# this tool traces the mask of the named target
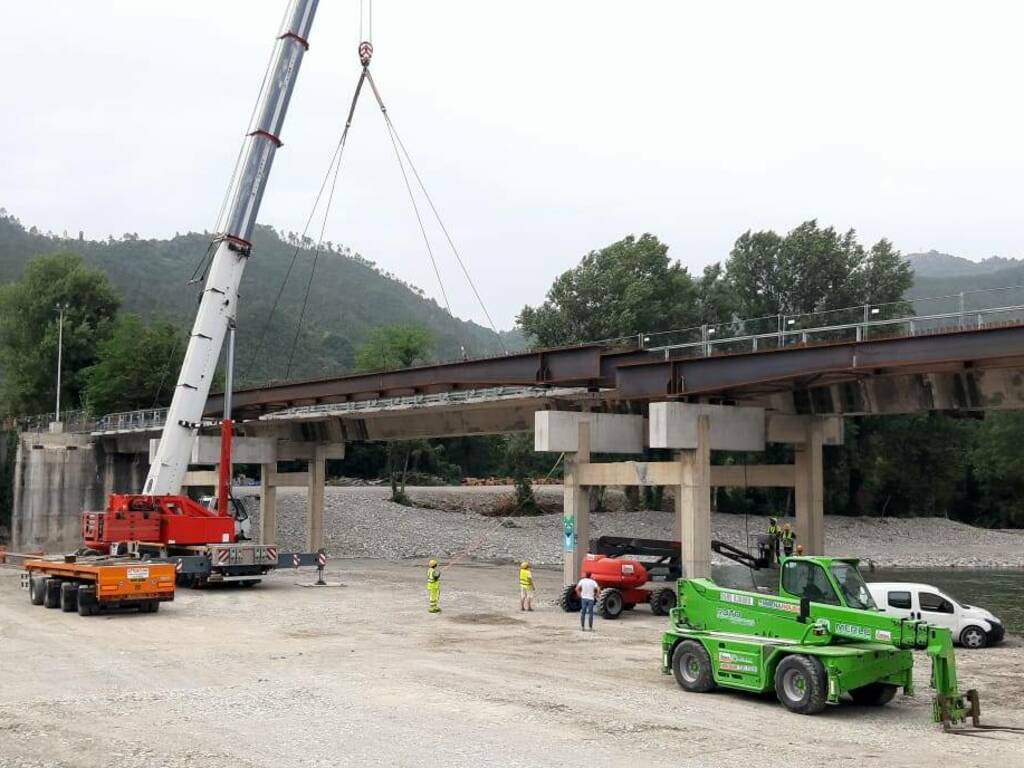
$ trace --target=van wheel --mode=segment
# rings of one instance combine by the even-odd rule
[[[60,607],[63,612],[76,612],[78,607],[78,584],[70,581],[66,581],[61,584],[60,591]]]
[[[777,697],[786,708],[797,714],[815,714],[820,712],[826,707],[826,698],[827,676],[821,663],[817,658],[800,654],[794,654],[783,659],[777,667],[774,678],[774,685]]]
[[[976,649],[985,647],[987,644],[987,634],[980,627],[971,625],[967,627],[961,632],[960,641],[964,647]]]
[[[894,698],[899,686],[883,683],[873,683],[862,687],[851,690],[850,694],[854,702],[859,705],[868,706],[883,706],[889,703]]]
[[[702,693],[709,692],[715,689],[716,685],[714,681],[712,665],[709,654],[702,644],[696,641],[688,640],[678,644],[673,652],[672,661],[672,668],[674,676],[679,686],[688,691]]]

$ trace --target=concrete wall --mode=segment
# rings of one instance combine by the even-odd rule
[[[12,517],[12,548],[16,551],[44,550],[54,552],[76,549],[80,544],[80,514],[83,509],[101,509],[104,502],[103,478],[94,441],[87,435],[24,433],[19,436],[14,477],[14,505]]]

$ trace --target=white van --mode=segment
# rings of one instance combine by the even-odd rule
[[[926,621],[932,624],[950,629],[954,642],[969,648],[980,648],[1003,641],[1005,633],[1003,625],[990,611],[960,603],[934,586],[925,584],[895,582],[891,583],[868,583],[868,588],[879,610],[895,616]]]

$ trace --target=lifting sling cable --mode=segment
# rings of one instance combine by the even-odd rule
[[[259,341],[252,348],[252,352],[247,369],[251,370],[263,356],[270,326],[298,257],[321,200],[332,178],[337,179],[336,166],[340,167],[340,162],[357,101],[362,87],[364,77],[360,76],[343,130],[335,149],[299,238],[295,245],[289,265],[262,328]]]
[[[367,69],[366,75],[383,116],[411,198],[419,220],[419,214],[399,151],[403,155],[449,246],[462,272],[485,316],[492,330],[496,335],[503,350],[507,355],[507,348],[471,276],[453,239],[417,170],[409,153],[396,129],[383,101],[372,75]],[[433,254],[428,243],[427,247],[433,263]],[[441,280],[435,263],[435,271],[440,284]],[[421,230],[423,230],[422,222],[420,222]],[[449,315],[451,310],[449,305]]]
[[[363,84],[367,77],[365,66],[357,82],[346,121],[341,135],[333,164],[333,175],[321,225],[314,253],[314,257],[301,308],[289,356],[285,377],[287,380],[290,375],[299,338],[321,250],[326,227],[332,206],[337,183],[340,173],[342,158],[355,111]],[[327,175],[332,175],[329,167]]]

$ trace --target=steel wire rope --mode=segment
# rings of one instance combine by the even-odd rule
[[[365,75],[369,82],[385,121],[389,136],[416,219],[430,260],[435,274],[444,303],[450,317],[454,317],[445,287],[415,197],[395,136],[392,125],[387,115],[387,111],[374,80],[366,68]]]
[[[464,276],[487,319],[492,331],[496,334],[503,352],[507,353],[507,349],[485,304],[453,240],[419,174],[413,161],[399,135],[389,115],[385,112],[385,119],[405,157],[421,191],[430,208],[456,259]]]
[[[318,207],[336,164],[340,167],[340,156],[343,150],[352,121],[356,104],[366,75],[362,74],[358,80],[345,124],[309,214],[294,249],[290,262],[263,326],[259,340],[254,346],[246,372],[247,374],[265,350],[266,341],[270,326],[302,247],[303,242],[315,216]],[[271,380],[268,374],[267,383]]]
[[[315,249],[314,256],[290,352],[285,375],[286,380],[290,375],[308,303],[326,228],[333,201],[347,139],[363,84],[368,77],[368,70],[364,67],[357,82],[348,114],[336,151],[324,181],[325,185],[333,167],[333,176]],[[317,198],[317,204],[323,192],[323,184]]]

